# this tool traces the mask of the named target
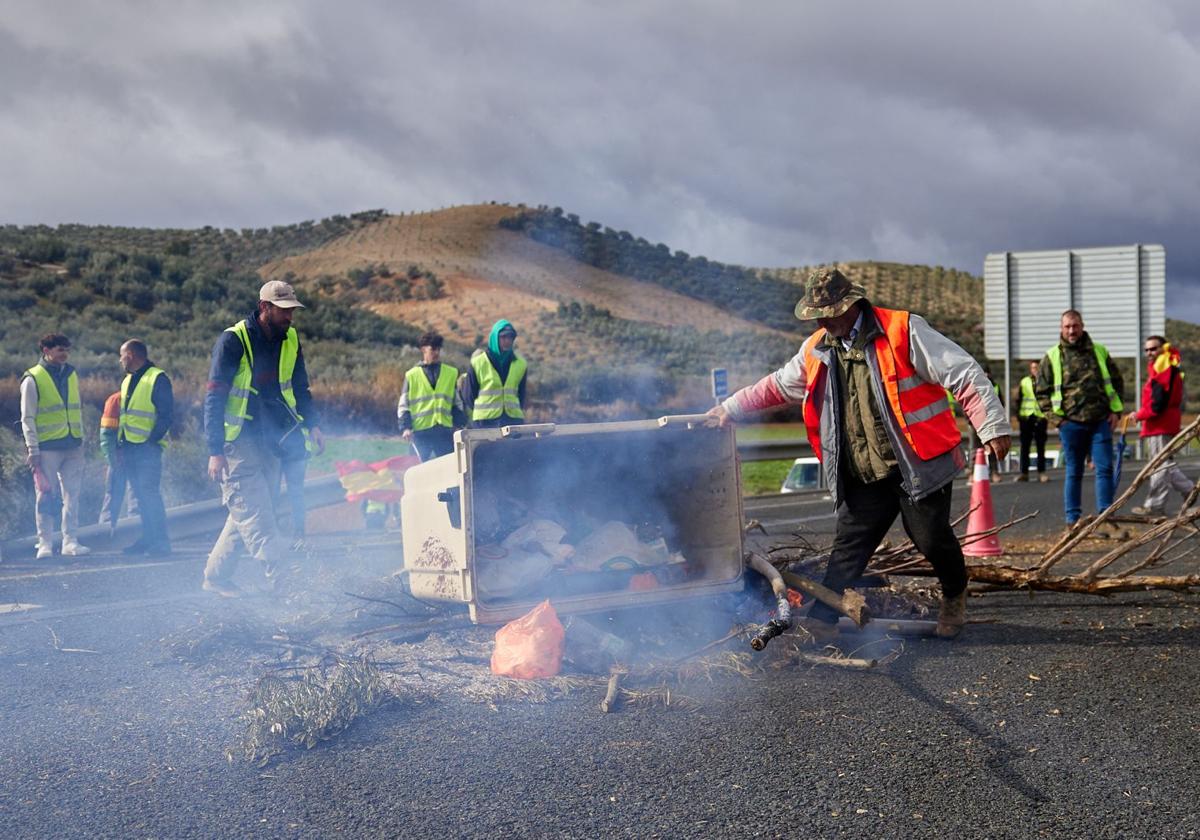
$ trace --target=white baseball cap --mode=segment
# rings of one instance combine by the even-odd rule
[[[293,286],[283,281],[276,280],[265,283],[260,290],[260,301],[267,301],[281,308],[305,308],[303,304],[298,301]]]

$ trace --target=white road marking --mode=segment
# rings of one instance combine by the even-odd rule
[[[134,563],[84,567],[71,569],[57,569],[10,575],[0,575],[0,582],[18,580],[28,580],[104,572],[156,567],[177,564],[188,561],[181,559],[144,563]]]
[[[7,614],[40,609],[42,605],[21,603],[17,602],[18,603],[0,604],[0,614]]]
[[[129,612],[154,606],[159,606],[182,602],[215,603],[215,596],[201,592],[197,586],[194,590],[173,596],[104,603],[54,609],[45,609],[41,612],[18,616],[0,616],[0,631],[13,627],[63,618],[101,614],[118,611]]]

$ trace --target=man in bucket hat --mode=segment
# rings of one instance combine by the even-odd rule
[[[816,320],[819,326],[790,361],[752,386],[742,389],[709,411],[722,425],[786,403],[801,403],[810,442],[823,467],[836,509],[836,535],[823,583],[839,593],[857,580],[899,513],[909,536],[932,565],[943,589],[936,633],[948,639],[957,636],[965,620],[966,571],[962,551],[949,521],[952,481],[964,468],[958,429],[946,394],[948,388],[988,449],[1002,460],[1010,448],[1010,431],[1005,410],[982,368],[966,351],[931,327],[920,315],[871,305],[863,289],[835,267],[812,271],[794,314],[802,321]],[[837,613],[819,602],[802,624],[819,643],[835,637]]]

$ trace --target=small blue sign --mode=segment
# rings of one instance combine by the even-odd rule
[[[723,368],[715,368],[711,370],[712,384],[712,392],[714,400],[723,400],[729,395],[728,386],[727,370]]]

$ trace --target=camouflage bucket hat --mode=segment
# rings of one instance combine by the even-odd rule
[[[794,309],[795,315],[799,320],[811,320],[819,318],[835,318],[843,314],[857,301],[865,298],[865,288],[853,283],[837,268],[826,268],[813,271],[806,280],[804,296]]]

